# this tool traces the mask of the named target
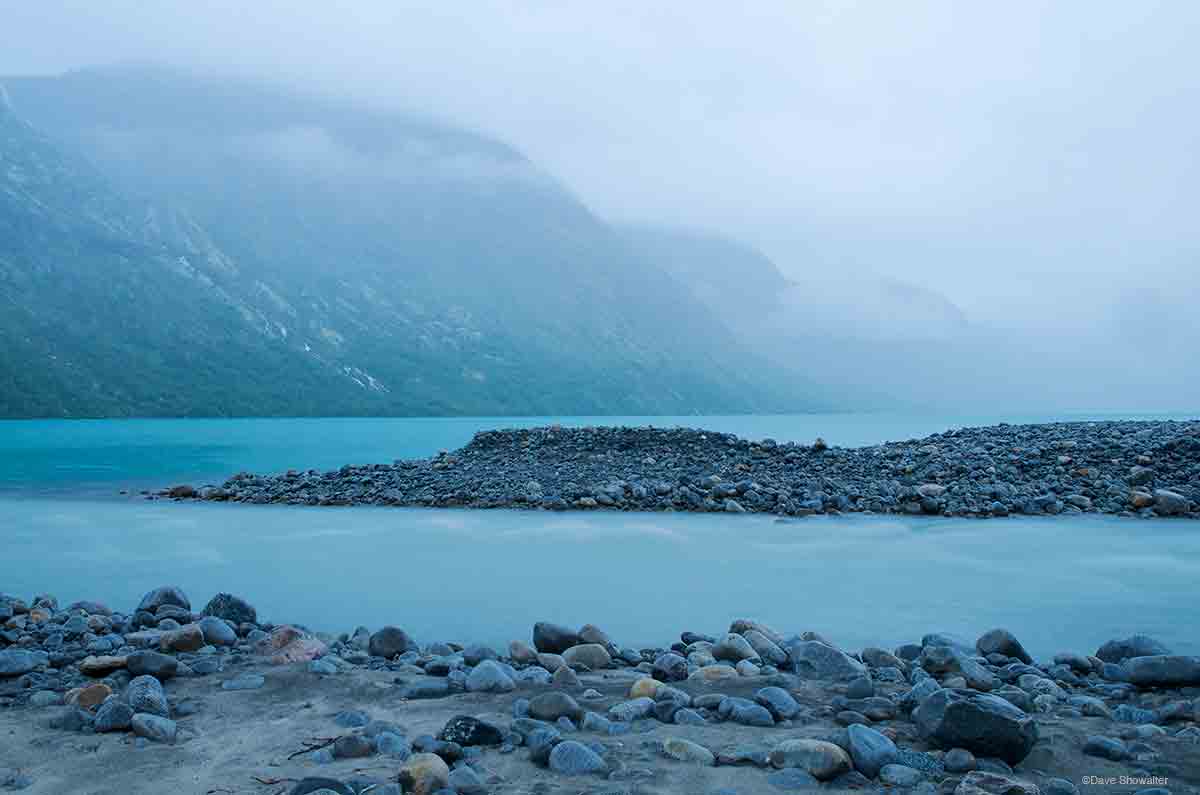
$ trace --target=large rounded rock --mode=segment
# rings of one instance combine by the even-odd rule
[[[126,701],[131,706],[135,713],[144,713],[164,717],[169,717],[169,706],[162,686],[157,678],[147,675],[143,675],[135,678],[130,682],[126,692]]]
[[[547,622],[537,622],[533,628],[533,643],[536,650],[544,653],[561,654],[570,648],[580,643],[579,635],[573,630],[563,626]]]
[[[1168,655],[1172,652],[1162,644],[1147,635],[1136,634],[1127,638],[1110,640],[1101,646],[1097,651],[1095,656],[1104,662],[1120,663],[1129,658],[1144,656]]]
[[[565,717],[577,723],[581,720],[583,711],[575,699],[566,693],[558,691],[553,691],[539,694],[529,701],[529,715],[536,719],[548,722],[556,722],[560,717]]]
[[[789,720],[797,715],[801,709],[799,704],[792,695],[782,688],[775,686],[769,686],[756,691],[754,698],[756,702],[769,710],[773,716],[780,720]]]
[[[1188,513],[1190,505],[1188,498],[1177,492],[1166,489],[1156,489],[1153,493],[1155,511],[1161,515],[1168,516],[1182,515]]]
[[[587,643],[570,647],[561,654],[566,666],[577,667],[581,666],[591,670],[597,670],[610,667],[612,663],[611,655],[603,645],[595,643]]]
[[[716,762],[716,757],[710,750],[698,744],[679,737],[668,737],[663,740],[661,747],[664,755],[675,760],[705,766],[713,766]]]
[[[672,652],[666,652],[655,658],[651,672],[654,679],[662,681],[681,681],[687,678],[689,673],[687,660],[683,657]]]
[[[258,624],[256,609],[243,599],[227,593],[217,593],[207,604],[201,614],[229,621],[236,625],[245,623]]]
[[[485,660],[473,669],[467,677],[466,688],[469,692],[490,692],[495,693],[510,692],[515,689],[514,681],[500,664],[492,660]]]
[[[555,772],[565,775],[578,775],[607,772],[607,766],[602,757],[586,745],[575,741],[565,741],[555,745],[549,756],[549,768]]]
[[[849,755],[840,747],[830,742],[808,738],[783,741],[770,752],[769,757],[770,764],[776,768],[799,768],[820,781],[828,781],[850,770],[851,762]]]
[[[712,647],[711,654],[717,661],[727,661],[735,663],[745,660],[759,659],[759,655],[745,638],[738,634],[728,633]]]
[[[799,674],[817,679],[848,680],[866,674],[866,667],[860,662],[841,651],[820,641],[802,641],[791,643],[786,649],[791,666]]]
[[[399,782],[407,793],[414,795],[430,795],[448,786],[449,776],[449,769],[443,758],[431,753],[422,753],[411,756],[399,769]]]
[[[1176,655],[1152,655],[1129,658],[1124,663],[1124,667],[1128,674],[1130,683],[1144,687],[1179,687],[1200,685],[1200,657]]]
[[[187,611],[191,611],[191,602],[181,589],[175,586],[162,586],[145,594],[138,606],[137,610],[151,613],[155,613],[159,607],[166,605],[177,607]]]
[[[615,650],[616,646],[606,632],[592,624],[585,624],[579,631],[578,635],[581,644],[598,644],[604,647],[611,652]]]
[[[207,615],[198,622],[198,626],[206,643],[213,646],[234,646],[238,642],[236,633],[225,620]]]
[[[894,763],[899,759],[899,750],[892,740],[878,731],[862,724],[851,724],[847,730],[849,751],[856,769],[869,778],[876,778],[884,766]]]
[[[718,713],[722,719],[749,726],[768,727],[773,726],[775,722],[773,715],[765,706],[743,698],[735,697],[725,697],[718,706]]]
[[[394,658],[409,651],[418,651],[418,646],[403,629],[393,626],[387,626],[369,636],[368,650],[370,655],[390,659]]]
[[[199,626],[195,624],[188,624],[177,629],[164,632],[160,637],[160,646],[164,651],[175,652],[186,652],[197,651],[205,645],[204,634]]]
[[[976,648],[983,657],[993,653],[997,653],[1011,658],[1015,658],[1027,664],[1032,664],[1032,659],[1019,641],[1012,633],[1005,629],[998,628],[990,631],[981,636],[976,643]]]
[[[1010,764],[1017,764],[1027,756],[1039,736],[1037,726],[1033,718],[1006,700],[993,695],[942,688],[924,699],[913,713],[913,720],[923,735],[943,749],[964,748],[980,756],[997,757]]]

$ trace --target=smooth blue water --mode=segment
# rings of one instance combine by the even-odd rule
[[[122,420],[56,420],[0,421],[0,491],[112,494],[119,488],[152,488],[184,482],[215,483],[238,471],[268,473],[296,469],[334,469],[345,464],[390,463],[396,459],[423,457],[464,445],[477,430],[554,424],[580,425],[689,426],[734,433],[749,438],[810,443],[819,436],[832,445],[859,446],[919,437],[954,427],[1026,422],[1107,419],[1122,417],[1192,419],[1200,415],[1066,413],[1050,415],[982,414],[957,416],[897,413],[660,417],[382,418]]]
[[[65,601],[93,597],[128,611],[148,589],[168,582],[182,585],[197,608],[220,589],[250,598],[266,620],[306,622],[316,629],[337,631],[396,622],[424,642],[438,639],[500,643],[528,636],[535,620],[599,624],[625,645],[666,644],[684,630],[717,633],[736,617],[756,617],[784,631],[817,631],[851,648],[915,641],[929,631],[951,631],[973,639],[994,626],[1010,627],[1037,656],[1068,650],[1092,653],[1108,638],[1146,631],[1180,652],[1199,653],[1200,530],[1193,522],[1047,518],[980,521],[848,516],[781,522],[762,516],[534,512],[364,508],[302,508],[184,503],[0,499],[0,524],[6,528],[0,590],[27,595],[49,590]]]
[[[758,516],[280,507],[157,502],[117,496],[118,489],[219,481],[237,470],[268,472],[425,456],[462,445],[479,429],[547,424],[688,425],[783,441],[809,442],[817,436],[846,447],[910,438],[964,425],[1079,419],[1112,419],[1112,415],[934,417],[916,415],[851,414],[738,417],[679,417],[55,421],[0,422],[0,591],[21,594],[50,591],[66,601],[92,597],[129,610],[146,590],[165,583],[181,584],[198,607],[218,590],[234,591],[256,603],[265,619],[302,622],[331,632],[398,622],[421,638],[503,642],[527,635],[534,620],[601,624],[623,644],[665,644],[683,630],[719,632],[736,616],[754,616],[787,631],[815,630],[851,647],[898,644],[936,630],[972,637],[995,626],[1010,627],[1038,655],[1066,649],[1089,652],[1111,637],[1147,631],[1181,652],[1200,653],[1200,528],[1193,522],[1123,520],[1088,516],[990,521],[852,516],[785,522]]]

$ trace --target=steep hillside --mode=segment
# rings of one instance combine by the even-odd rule
[[[812,400],[746,351],[705,305],[636,243],[610,229],[519,153],[486,137],[413,118],[154,70],[116,69],[5,80],[13,110],[5,112],[0,252],[3,296],[20,310],[5,314],[0,412],[8,416],[43,415],[694,413],[811,408]]]

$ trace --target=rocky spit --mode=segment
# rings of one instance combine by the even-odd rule
[[[464,448],[428,459],[268,476],[240,473],[219,486],[179,486],[162,493],[170,497],[253,503],[312,505],[387,505],[400,506],[766,513],[794,516],[841,512],[867,512],[979,517],[1089,513],[1200,518],[1200,421],[1116,421],[979,427],[954,430],[924,438],[853,449],[750,440],[705,430],[613,427],[550,427],[480,432]]]
[[[245,599],[218,593],[197,613],[179,587],[165,586],[147,593],[136,609],[123,613],[86,600],[61,607],[54,596],[0,597],[0,789],[45,793],[259,793],[273,795],[481,795],[487,793],[632,795],[666,793],[737,795],[799,791],[880,791],[934,795],[1066,795],[1089,792],[1200,793],[1200,657],[1178,655],[1146,635],[1110,640],[1090,654],[1070,652],[1035,660],[1012,632],[990,629],[973,642],[938,632],[894,649],[842,650],[812,631],[793,636],[745,618],[710,636],[689,629],[663,648],[627,649],[593,623],[577,628],[542,622],[503,649],[438,640],[419,642],[398,626],[363,628],[335,636],[263,622]]]

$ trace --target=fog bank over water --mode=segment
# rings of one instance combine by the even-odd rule
[[[854,389],[875,388],[886,402],[949,405],[964,401],[1039,407],[1181,409],[1200,407],[1194,352],[1200,344],[1200,241],[1193,223],[1200,205],[1200,160],[1194,154],[1200,126],[1200,59],[1191,43],[1200,7],[1181,3],[1018,2],[989,9],[936,0],[892,6],[830,2],[729,8],[716,2],[614,5],[478,2],[456,8],[371,0],[346,9],[313,2],[140,3],[122,0],[96,5],[54,0],[7,9],[0,45],[0,74],[42,74],[113,62],[150,61],[259,80],[436,117],[507,140],[607,220],[702,230],[738,240],[766,254],[789,282],[762,313],[750,298],[723,292],[731,326],[777,360]],[[358,168],[315,130],[291,130],[282,138],[253,141],[276,156],[314,160],[323,168]],[[447,165],[475,176],[484,164],[459,162]]]

